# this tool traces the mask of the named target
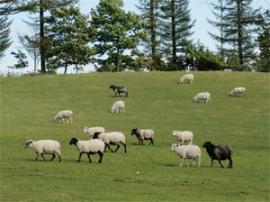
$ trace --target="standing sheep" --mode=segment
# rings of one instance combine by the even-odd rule
[[[203,103],[207,104],[209,104],[207,103],[211,101],[210,94],[209,92],[200,92],[202,93],[198,93],[193,99],[193,101],[199,103]]]
[[[234,90],[233,88],[229,94],[229,96],[244,96],[246,92],[246,88],[244,87],[235,87]]]
[[[80,162],[81,157],[83,153],[86,153],[88,157],[90,163],[92,162],[91,158],[91,154],[95,154],[98,153],[99,157],[100,157],[98,162],[101,163],[103,158],[103,154],[105,149],[105,145],[104,142],[98,139],[87,140],[79,140],[76,138],[72,138],[69,143],[70,145],[74,144],[78,150],[80,154],[79,153],[79,157],[78,162]]]
[[[31,140],[27,140],[25,143],[25,148],[29,148],[35,151],[36,153],[36,158],[35,160],[37,161],[40,155],[41,155],[44,161],[46,161],[44,154],[52,154],[51,162],[52,161],[53,161],[57,154],[59,162],[61,162],[61,152],[60,150],[61,146],[59,142],[54,140],[36,140],[38,141]]]
[[[104,133],[105,132],[105,128],[103,127],[88,127],[90,128],[86,127],[85,127],[83,131],[84,133],[88,133],[90,137],[90,139],[92,139],[94,134],[97,132]]]
[[[173,130],[173,136],[176,137],[176,138],[178,142],[178,144],[182,145],[185,143],[183,142],[188,142],[188,144],[192,144],[193,137],[193,133],[190,131],[179,131]]]
[[[120,86],[110,85],[110,89],[111,89],[115,92],[115,96],[118,94],[120,97],[122,92],[123,93],[124,93],[126,98],[127,96],[128,98],[128,89],[126,87],[122,86]]]
[[[121,101],[117,101],[112,105],[111,109],[111,113],[117,113],[122,111],[125,112],[125,103],[124,102],[120,100]]]
[[[232,163],[232,149],[228,146],[217,146],[211,143],[210,141],[206,141],[203,145],[203,148],[206,148],[206,150],[208,154],[211,159],[211,167],[213,166],[213,162],[214,160],[218,160],[221,167],[223,168],[223,166],[221,162],[221,160],[225,160],[228,159],[229,161],[228,169],[233,167]]]
[[[151,129],[141,129],[135,128],[131,130],[131,135],[135,134],[139,142],[139,144],[143,144],[141,145],[145,144],[142,142],[145,140],[150,140],[150,143],[148,143],[153,145],[154,143],[154,131]]]
[[[57,122],[63,123],[65,124],[72,123],[72,118],[73,112],[70,110],[62,110],[64,111],[59,111],[55,117],[54,116],[54,121]]]
[[[171,151],[176,153],[180,158],[181,159],[180,168],[183,166],[183,162],[185,162],[188,167],[187,159],[193,159],[193,163],[192,166],[194,166],[196,161],[197,161],[198,168],[200,167],[201,155],[201,149],[196,145],[183,145],[181,146],[177,144],[172,144],[171,147]]]
[[[121,132],[107,132],[103,133],[95,133],[93,137],[93,139],[97,139],[97,138],[101,140],[105,143],[105,152],[107,147],[108,147],[111,152],[115,152],[119,149],[121,143],[124,147],[124,152],[126,153],[127,151],[126,146],[125,135]],[[113,145],[117,145],[117,147],[114,151],[110,148],[110,144]]]
[[[191,84],[193,82],[194,76],[193,74],[187,74],[183,75],[180,79],[180,81],[178,81],[178,84]]]

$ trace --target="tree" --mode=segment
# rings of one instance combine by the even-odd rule
[[[169,54],[171,58],[169,58],[171,65],[170,70],[174,70],[178,69],[177,61],[177,57],[186,53],[186,48],[191,42],[190,37],[193,33],[191,30],[194,25],[195,21],[191,21],[189,5],[189,0],[172,0],[168,1],[166,0],[162,0],[161,8],[163,12],[162,13],[162,32],[161,37],[163,53]]]
[[[259,51],[260,49],[259,57],[257,61],[257,66],[259,71],[268,72],[270,72],[270,10],[266,10],[262,16],[261,17],[261,22],[260,26],[261,26],[259,35],[257,40],[259,44]]]
[[[208,19],[208,21],[210,24],[218,29],[218,34],[213,34],[215,33],[208,32],[211,37],[212,38],[219,43],[217,46],[218,51],[221,56],[224,57],[225,55],[224,45],[225,43],[225,35],[224,31],[225,27],[225,4],[224,0],[217,0],[219,1],[215,4],[216,3],[210,3],[211,6],[213,10],[212,11],[213,16],[214,14],[215,20],[212,20]]]
[[[89,63],[90,61],[91,54],[93,54],[93,50],[87,44],[89,43],[91,35],[91,31],[90,24],[86,16],[81,14],[79,8],[69,7],[71,8],[58,8],[51,10],[51,15],[44,21],[48,24],[46,31],[49,38],[52,43],[50,48],[47,53],[48,62],[49,68],[55,69],[60,67],[64,67],[64,72],[66,75],[68,66],[74,65],[76,69],[79,69],[81,64],[82,65]]]
[[[226,24],[224,29],[225,35],[225,42],[232,46],[231,52],[233,53],[232,56],[237,55],[240,65],[248,65],[253,60],[255,56],[254,51],[254,37],[251,35],[257,31],[251,26],[254,25],[258,17],[259,9],[255,10],[252,9],[251,4],[253,0],[227,0],[225,7],[226,11],[225,20],[226,20],[225,24]]]
[[[100,66],[100,71],[120,71],[124,69],[124,61],[130,58],[128,51],[129,52],[136,48],[143,36],[142,25],[141,20],[139,16],[131,12],[125,12],[123,9],[123,0],[100,0],[99,4],[96,8],[91,10],[91,23],[94,37],[93,42],[96,50],[97,62]]]
[[[0,58],[4,56],[4,52],[11,44],[10,38],[9,37],[10,31],[9,27],[11,23],[11,21],[8,21],[8,20],[7,16],[0,16]]]
[[[139,6],[137,6],[141,12],[142,19],[144,27],[146,34],[146,43],[144,44],[147,52],[151,51],[150,55],[152,62],[150,66],[150,70],[152,71],[153,69],[158,68],[158,62],[159,58],[158,47],[159,43],[158,36],[158,22],[159,14],[158,16],[159,8],[159,1],[161,0],[140,0],[139,2]]]
[[[13,66],[9,66],[9,68],[21,69],[27,67],[28,65],[27,56],[20,50],[19,49],[17,53],[15,52],[11,52],[12,56],[13,54],[14,56],[17,60],[17,63]]]

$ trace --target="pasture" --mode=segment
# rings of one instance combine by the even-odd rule
[[[195,72],[193,85],[176,85],[183,72],[162,72],[140,73],[96,73],[76,75],[62,75],[26,76],[14,78],[0,78],[1,92],[1,121],[1,192],[0,201],[163,201],[211,201],[215,202],[231,201],[261,202],[270,200],[269,183],[269,133],[270,129],[269,122],[270,75],[265,73],[213,72]],[[93,157],[93,163],[89,164],[86,154],[82,156],[81,163],[76,162],[79,154],[75,147],[68,144],[72,136],[83,140],[89,137],[82,132],[85,126],[102,126],[109,131],[121,131],[125,133],[127,141],[127,155],[121,146],[117,153],[106,152],[102,164],[98,164],[98,154]],[[170,145],[176,142],[172,134],[173,129],[180,130],[191,130],[194,134],[193,143],[199,145],[202,150],[201,168],[179,168],[180,159],[174,153],[170,152]],[[24,142],[28,139],[54,139],[59,140],[62,146],[62,162],[34,161],[35,155],[33,151],[24,149]],[[221,168],[216,161],[213,168],[210,167],[210,159],[202,146],[205,140],[210,140],[216,144],[229,144],[233,149],[233,169]],[[156,134],[155,145],[138,145],[137,139],[129,134],[131,129],[136,127],[141,128],[153,128]],[[54,124],[53,119],[58,110],[70,109],[74,112],[73,124],[69,125]],[[113,97],[114,93],[109,88],[111,84],[128,86],[129,92],[129,98]],[[207,91],[211,93],[211,101],[208,105],[192,103],[193,96],[202,91]],[[126,113],[112,114],[108,112],[113,102],[121,99],[126,103]],[[246,96],[239,98],[228,97],[228,92],[235,86],[244,86],[248,89]],[[227,168],[228,161],[222,163]]]

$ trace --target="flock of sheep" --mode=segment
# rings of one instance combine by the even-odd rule
[[[125,136],[122,132],[106,132],[104,127],[85,127],[83,132],[89,134],[89,140],[80,140],[76,138],[71,138],[69,144],[75,146],[79,152],[79,156],[78,161],[80,162],[82,154],[87,154],[90,163],[91,161],[91,155],[95,154],[99,154],[99,163],[101,163],[105,152],[107,148],[112,152],[117,152],[121,144],[124,148],[124,152],[127,153],[127,146]],[[177,139],[177,143],[171,145],[171,151],[176,153],[181,159],[180,167],[182,167],[184,163],[188,166],[187,159],[193,159],[193,167],[197,162],[197,166],[200,167],[201,157],[201,148],[197,145],[193,145],[192,143],[194,136],[191,131],[179,131],[173,130],[172,135]],[[57,156],[60,163],[61,160],[60,142],[54,140],[27,140],[25,143],[25,148],[30,148],[34,150],[36,154],[36,161],[41,156],[45,160],[44,154],[52,154],[51,162]],[[221,160],[229,160],[228,168],[232,168],[232,149],[228,146],[217,146],[208,141],[203,144],[203,146],[211,159],[211,168],[213,165],[213,161],[218,160],[221,167],[223,167]],[[139,144],[144,144],[144,140],[149,140],[150,144],[154,145],[155,133],[153,129],[141,129],[135,128],[131,130],[131,135],[136,135]],[[72,123],[72,118],[73,112],[70,110],[64,110],[59,112],[58,112],[54,118],[55,121],[64,124]],[[193,99],[193,101],[206,104],[211,101],[209,92],[200,92]],[[114,103],[111,108],[111,113],[125,112],[125,103],[121,100]],[[115,96],[123,94],[128,98],[128,91],[126,87],[111,85],[110,88],[115,92]],[[246,92],[246,88],[242,87],[236,87],[229,92],[229,96],[243,96]],[[186,74],[180,78],[179,84],[191,84],[194,79],[194,74]],[[117,145],[116,149],[113,151],[109,145]]]

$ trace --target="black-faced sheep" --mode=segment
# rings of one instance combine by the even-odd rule
[[[44,161],[46,161],[44,154],[52,154],[51,162],[52,161],[53,161],[57,154],[59,162],[61,162],[61,153],[60,148],[61,146],[59,142],[54,140],[36,140],[38,141],[31,140],[27,140],[25,143],[25,148],[29,148],[35,151],[36,153],[36,158],[35,160],[37,161],[40,155],[41,155]]]
[[[124,93],[126,98],[127,96],[128,98],[128,89],[127,88],[123,86],[119,86],[111,85],[110,88],[111,89],[115,92],[115,96],[118,94],[120,97],[122,92],[123,93]]]
[[[86,153],[88,157],[90,163],[92,162],[91,157],[92,154],[94,154],[98,153],[99,157],[100,157],[98,162],[101,163],[103,158],[103,154],[105,149],[105,145],[104,142],[98,139],[86,140],[79,140],[76,138],[72,138],[69,143],[71,145],[75,145],[79,152],[79,157],[78,162],[80,162],[81,157],[83,153]]]
[[[131,130],[131,135],[136,135],[137,138],[139,142],[139,144],[143,144],[141,145],[145,144],[142,142],[145,140],[150,140],[150,143],[148,143],[153,145],[154,143],[154,131],[151,129],[141,129],[135,128]]]
[[[203,148],[206,148],[206,150],[208,154],[211,159],[211,167],[213,166],[213,162],[214,160],[218,160],[221,167],[223,168],[223,166],[221,162],[221,160],[225,160],[228,159],[229,161],[228,169],[233,167],[232,156],[232,149],[228,146],[217,146],[213,144],[209,141],[207,141],[203,144]]]

